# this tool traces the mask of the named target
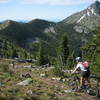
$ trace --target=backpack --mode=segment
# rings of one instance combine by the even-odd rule
[[[83,63],[82,63],[85,69],[89,69],[89,65],[88,61],[83,61]]]

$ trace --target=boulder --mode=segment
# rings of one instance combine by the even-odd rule
[[[27,93],[32,95],[33,94],[32,90],[28,90]]]
[[[64,90],[65,94],[66,93],[74,92],[72,90]]]
[[[44,64],[46,65],[42,65],[42,67],[50,67],[50,64]]]
[[[25,68],[32,68],[32,66],[30,65],[26,65],[28,66],[22,66]]]
[[[39,75],[42,77],[45,77],[46,75],[44,73]]]
[[[59,77],[52,77],[52,80],[55,80],[60,81],[62,79]]]
[[[22,86],[26,86],[32,83],[34,81],[30,78],[27,79],[17,84],[18,85]]]
[[[62,82],[65,82],[66,80],[67,79],[62,79]]]
[[[22,74],[21,73],[20,78],[31,78],[31,75],[28,73],[24,74]]]

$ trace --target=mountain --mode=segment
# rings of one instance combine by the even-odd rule
[[[66,34],[68,36],[68,40],[69,44],[70,52],[75,52],[75,54],[80,53],[81,50],[80,50],[82,46],[86,44],[90,41],[94,34],[92,31],[96,29],[98,27],[100,27],[100,2],[96,1],[87,8],[84,10],[74,14],[59,22],[58,23],[46,21],[47,20],[37,19],[36,19],[26,23],[13,21],[11,20],[7,20],[3,22],[0,23],[0,36],[2,39],[6,39],[11,42],[15,44],[21,48],[23,48],[29,52],[34,55],[37,51],[39,46],[39,44],[41,41],[44,42],[45,46],[47,50],[47,54],[54,56],[56,55],[56,49],[58,46],[59,41],[62,36],[62,35]]]
[[[58,38],[62,36],[60,35],[66,34],[68,36],[69,42],[70,47],[73,52],[73,49],[76,53],[80,51],[79,49],[84,45],[88,43],[90,40],[91,42],[91,37],[92,37],[94,33],[92,31],[99,27],[100,27],[100,2],[96,1],[87,8],[86,9],[72,15],[66,18],[58,23],[57,24],[55,27],[58,37]]]
[[[95,2],[89,6],[89,7],[82,11],[74,14],[70,16],[62,21],[63,23],[72,24],[74,23],[78,25],[82,25],[90,29],[94,29],[99,26],[100,26],[100,22],[99,24],[100,20],[100,2],[98,1]]]
[[[40,41],[43,41],[47,47],[51,48],[51,52],[53,47],[54,49],[54,44],[52,47],[51,43],[52,45],[52,42],[54,42],[53,44],[57,43],[55,41],[56,37],[54,36],[56,36],[55,31],[53,26],[55,26],[55,23],[53,22],[46,21],[44,20],[36,19],[34,20],[33,20],[27,23],[23,23],[10,20],[7,20],[1,23],[0,26],[0,37],[1,37],[10,41],[11,41],[16,44],[20,46],[21,48],[25,48],[26,49],[30,52],[30,50],[32,54],[35,51],[37,51],[38,45]]]
[[[19,41],[21,45],[21,42],[27,41],[28,39],[33,38],[33,40],[37,37],[46,38],[46,32],[43,31],[46,31],[47,28],[49,32],[50,31],[49,28],[53,28],[50,26],[54,24],[53,22],[50,22],[42,20],[37,19],[32,21],[31,21],[28,23],[19,23],[14,21],[8,20],[4,22],[0,25],[0,32],[1,34],[0,35],[4,35],[8,37],[13,39],[14,40],[19,43]]]

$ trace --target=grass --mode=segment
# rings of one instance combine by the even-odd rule
[[[83,94],[79,93],[65,93],[64,90],[71,89],[67,86],[66,82],[59,81],[55,80],[52,80],[52,77],[59,77],[55,75],[53,69],[45,68],[31,68],[33,69],[27,68],[19,68],[15,69],[15,71],[11,74],[9,73],[9,69],[8,64],[12,62],[10,61],[0,61],[1,62],[3,63],[0,66],[0,83],[4,84],[1,86],[0,87],[0,100],[10,100],[12,97],[12,100],[14,100],[14,98],[18,99],[19,100],[85,100],[86,98],[87,97]],[[28,78],[22,77],[21,78],[21,74],[25,74],[28,73],[30,74],[33,81],[33,83],[32,83],[27,86],[17,86],[16,84]],[[45,74],[45,76],[40,76],[40,74]],[[20,65],[19,63],[18,65]],[[4,67],[6,68],[3,68]]]

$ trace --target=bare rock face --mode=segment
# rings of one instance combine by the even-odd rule
[[[81,33],[88,34],[89,32],[89,30],[85,27],[78,25],[74,26],[73,29],[75,29],[76,32]]]

